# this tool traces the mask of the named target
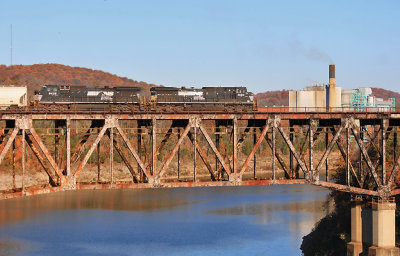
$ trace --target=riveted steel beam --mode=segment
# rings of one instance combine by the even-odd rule
[[[40,153],[39,149],[35,146],[33,140],[32,141],[28,134],[25,134],[25,138],[24,138],[28,145],[31,149],[36,158],[42,167],[43,169],[49,177],[49,181],[52,186],[56,186],[57,184],[56,180],[52,175],[49,169],[45,164],[45,161]]]
[[[328,157],[332,150],[335,144],[336,144],[343,129],[348,127],[348,122],[346,119],[346,121],[341,124],[343,125],[341,125],[331,141],[330,141],[328,146],[326,148],[324,153],[315,170],[315,172],[319,172],[323,166]]]
[[[234,118],[233,121],[233,172],[236,175],[238,167],[238,129],[237,118]]]
[[[356,125],[353,118],[351,118],[350,121],[350,125],[352,128],[352,132],[360,149],[362,152],[365,160],[370,171],[373,176],[375,181],[378,186],[378,187],[382,185],[382,183],[379,178],[378,174],[375,169],[369,156],[367,150],[365,146],[361,140],[359,135],[358,132],[359,127]]]
[[[346,153],[344,149],[344,146],[342,145],[340,135],[338,139],[336,142],[336,144],[339,150],[344,161],[346,161]],[[349,163],[349,164],[351,172],[353,176],[357,182],[358,185],[361,186],[361,183],[357,175],[351,162],[350,160]],[[337,133],[336,131],[333,127],[330,129],[334,137]]]
[[[126,146],[128,147],[129,151],[132,155],[138,164],[142,171],[146,176],[149,180],[149,182],[152,182],[151,177],[152,179],[152,176],[150,172],[149,172],[144,164],[140,158],[137,153],[132,146],[127,137],[125,133],[122,129],[118,123],[118,121],[114,121],[114,127],[115,127],[122,138]]]
[[[66,175],[69,176],[70,176],[71,172],[71,121],[68,117],[66,120],[66,158]]]
[[[208,133],[204,127],[203,127],[201,123],[199,123],[198,127],[206,139],[206,140],[213,151],[216,155],[223,168],[225,169],[228,175],[229,176],[232,172],[229,166],[226,164],[219,151],[216,147],[208,134]]]
[[[288,170],[289,170],[285,162],[285,161],[279,152],[275,150],[275,156],[284,172],[285,176],[285,178],[289,179],[292,178]],[[267,136],[265,136],[264,139],[267,143],[271,150],[272,150],[272,140]]]
[[[138,175],[131,164],[130,164],[128,159],[125,154],[123,150],[120,146],[118,142],[114,137],[113,139],[113,146],[116,151],[120,156],[126,166],[132,175],[133,176],[133,180],[136,184],[137,183],[139,179]],[[107,132],[107,136],[110,138],[111,138],[110,134],[111,133]]]
[[[249,163],[251,161],[260,145],[262,144],[260,143],[264,140],[266,133],[267,135],[268,130],[271,126],[272,124],[272,120],[268,120],[267,124],[264,126],[259,137],[256,142],[247,158],[246,159],[239,173],[239,174],[241,178]]]
[[[167,158],[162,167],[160,171],[156,177],[156,183],[159,183],[159,179],[165,174],[167,168],[171,162],[174,156],[177,151],[183,140],[187,135],[189,131],[193,124],[192,124],[193,122],[190,118],[189,121],[185,129],[181,135],[178,141],[175,145],[170,154]]]
[[[62,173],[59,167],[56,163],[55,161],[48,150],[47,149],[39,135],[37,133],[32,124],[32,120],[30,120],[29,123],[29,131],[32,136],[33,139],[37,144],[47,160],[48,161],[58,177],[61,181],[61,184],[68,183],[68,182],[62,174]]]
[[[89,128],[85,133],[82,139],[78,142],[76,151],[75,152],[71,157],[72,162],[70,163],[75,163],[77,162],[84,151],[89,139],[92,134],[93,129],[100,126],[100,124],[98,121],[99,120],[92,120],[91,126]],[[102,127],[104,125],[102,124],[101,124]],[[70,118],[69,120],[71,120]]]
[[[157,156],[156,152],[157,148],[157,141],[156,126],[156,122],[157,122],[155,118],[153,118],[152,121],[152,133],[151,131],[152,137],[152,146],[151,150],[152,154],[152,163],[151,174],[154,175],[156,174],[157,166]]]
[[[6,141],[4,147],[2,144],[1,148],[2,148],[0,155],[0,163],[2,162],[6,154],[13,143],[14,140],[19,130],[19,128],[14,128],[12,132],[11,133],[10,138]],[[3,143],[4,145],[4,142]]]
[[[288,145],[289,149],[293,154],[293,155],[303,172],[306,173],[308,172],[307,168],[304,162],[303,162],[294,146],[291,142],[289,137],[285,132],[281,126],[279,121],[279,123],[277,125],[278,130],[282,136],[287,145]]]
[[[214,173],[213,169],[207,158],[207,156],[203,147],[199,145],[199,143],[194,144],[194,136],[189,130],[188,135],[189,141],[194,145],[200,157],[206,166],[211,176],[211,180],[215,181],[217,180]]]
[[[99,143],[101,139],[104,135],[106,131],[109,127],[109,123],[108,125],[107,121],[101,129],[95,140],[89,149],[84,158],[76,170],[74,176],[77,177],[78,177],[80,173],[86,164],[96,147]]]

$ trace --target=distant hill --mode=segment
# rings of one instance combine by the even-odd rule
[[[269,91],[261,93],[257,93],[256,95],[257,101],[259,106],[288,106],[289,104],[289,91],[287,90],[283,90],[281,91]]]
[[[398,107],[400,107],[400,93],[393,91],[380,88],[372,88],[372,94],[376,96],[377,97],[385,99],[391,98],[395,98],[397,108]]]
[[[39,90],[43,85],[50,84],[82,85],[86,85],[90,87],[101,86],[108,86],[112,87],[117,86],[125,86],[140,87],[148,92],[150,87],[155,86],[155,85],[140,81],[133,80],[125,77],[120,77],[116,75],[102,71],[79,67],[74,67],[58,64],[35,64],[33,65],[14,65],[12,66],[0,65],[0,84],[11,85],[9,84],[20,85],[27,85],[29,93],[31,93],[35,90]]]
[[[289,104],[289,91],[287,90],[284,90],[280,91],[269,91],[261,93],[257,93],[256,96],[259,106],[288,106]],[[380,88],[372,88],[373,95],[376,97],[386,99],[391,98],[395,98],[396,102],[396,106],[400,106],[400,93]]]

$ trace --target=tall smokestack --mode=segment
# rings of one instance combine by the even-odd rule
[[[329,64],[329,101],[328,105],[331,110],[336,107],[336,98],[335,91],[336,91],[335,84],[336,86],[335,79],[335,65],[331,64],[330,66]]]
[[[331,86],[335,86],[335,66],[336,65],[332,64],[330,65],[329,66],[329,85]]]

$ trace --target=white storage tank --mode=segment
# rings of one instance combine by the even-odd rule
[[[5,85],[0,85],[0,109],[5,109],[12,105],[22,107],[27,106],[27,86]]]

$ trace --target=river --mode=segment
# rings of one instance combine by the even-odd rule
[[[300,247],[303,236],[309,233],[317,221],[329,211],[324,205],[329,191],[322,188],[304,185],[276,185],[270,186],[217,187],[193,188],[126,190],[70,191],[0,201],[0,255],[116,255],[121,256],[132,255],[301,255]]]

